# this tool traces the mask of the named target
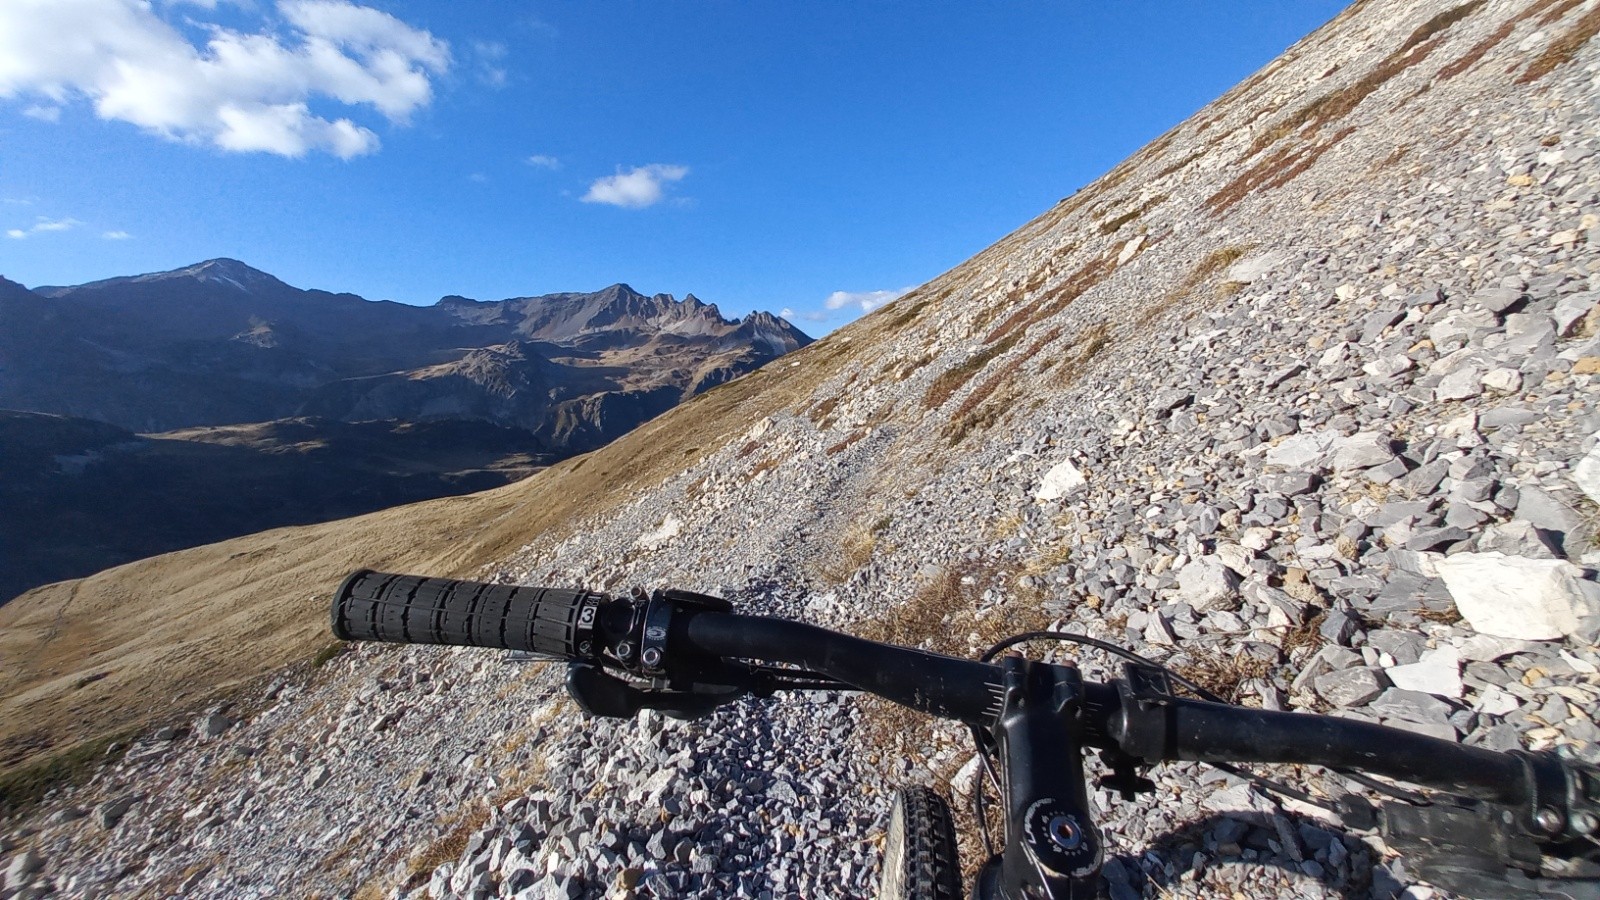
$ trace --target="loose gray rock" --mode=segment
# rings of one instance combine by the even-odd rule
[[[1340,707],[1352,707],[1364,704],[1378,696],[1387,685],[1381,673],[1374,669],[1366,667],[1357,667],[1327,673],[1317,678],[1314,683],[1315,691],[1330,703]]]
[[[1560,555],[1552,541],[1530,522],[1522,519],[1515,519],[1509,522],[1489,525],[1478,538],[1477,549],[1481,552],[1498,552],[1510,557],[1519,557],[1531,559],[1559,559]]]
[[[1395,456],[1390,439],[1384,434],[1373,432],[1362,432],[1339,439],[1333,447],[1332,465],[1336,472],[1347,472],[1379,466],[1394,460]]]

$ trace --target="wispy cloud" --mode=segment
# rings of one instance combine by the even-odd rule
[[[494,88],[504,87],[509,82],[509,75],[505,63],[508,53],[508,47],[503,43],[487,41],[475,41],[470,45],[473,59],[472,71],[479,82]]]
[[[591,184],[586,194],[580,199],[584,202],[598,203],[636,209],[652,206],[664,198],[664,185],[680,181],[689,174],[689,168],[681,165],[650,164],[623,171],[619,168],[618,174],[598,179]]]
[[[127,0],[8,0],[0,4],[0,99],[43,98],[33,109],[55,108],[79,98],[89,100],[99,118],[129,123],[164,138],[240,152],[265,152],[294,157],[319,150],[346,159],[376,151],[380,142],[374,131],[347,118],[326,119],[310,111],[312,100],[369,108],[392,124],[403,124],[432,98],[431,77],[447,71],[452,60],[447,43],[384,12],[343,0],[277,0],[278,22],[266,22],[257,34],[200,22],[209,35],[203,47],[195,45],[148,4]],[[190,0],[190,5],[212,10],[216,2]]]
[[[884,290],[857,292],[835,291],[826,298],[824,305],[829,310],[838,310],[848,308],[859,308],[862,313],[869,312],[897,299],[912,290],[915,286],[909,286],[896,290]]]
[[[525,163],[530,166],[555,171],[561,167],[561,162],[557,157],[541,154],[535,154],[525,158]]]
[[[6,237],[18,240],[27,238],[36,234],[68,231],[82,224],[82,223],[72,218],[52,219],[41,217],[31,226],[25,229],[15,228],[6,231]]]
[[[60,106],[33,105],[23,109],[22,114],[30,118],[52,123],[59,122],[61,111]]]
[[[128,232],[121,230],[113,230],[103,232],[102,237],[103,239],[116,241],[127,240],[133,237]]]

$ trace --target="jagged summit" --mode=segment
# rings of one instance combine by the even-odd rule
[[[620,282],[598,291],[478,301],[452,294],[429,307],[367,301],[355,295],[297,289],[236,259],[213,259],[174,270],[20,293],[5,308],[0,340],[0,406],[100,419],[137,431],[268,421],[309,413],[337,420],[466,418],[548,434],[557,453],[592,449],[677,402],[810,342],[799,330],[764,324],[759,335],[692,296],[680,302],[668,294],[645,295]],[[583,400],[596,392],[618,395],[602,406]],[[539,385],[520,396],[513,384]]]

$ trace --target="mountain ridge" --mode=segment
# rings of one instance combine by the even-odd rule
[[[686,397],[811,342],[809,337],[782,320],[759,312],[731,321],[692,295],[681,302],[668,294],[646,296],[621,283],[598,290],[480,301],[451,295],[426,308],[296,287],[234,259],[218,258],[167,271],[29,291],[9,281],[0,297],[0,368],[9,376],[0,386],[0,407],[95,418],[138,431],[266,421],[307,414],[354,421],[375,405],[390,410],[386,418],[417,419],[464,416],[536,432],[582,435],[577,443],[553,445],[557,453],[590,450],[662,408],[658,396]],[[468,393],[459,396],[437,381],[440,366],[460,362],[479,349],[515,344],[517,356],[539,356],[549,391],[515,407],[495,407],[474,396],[482,387],[469,379],[452,382]],[[616,422],[595,418],[595,404],[580,401],[597,391],[618,395],[604,407],[622,413]],[[400,390],[392,381],[431,382],[427,390]],[[555,423],[578,417],[586,426],[563,432]],[[385,392],[376,398],[361,394],[367,388]]]

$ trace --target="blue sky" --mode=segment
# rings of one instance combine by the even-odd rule
[[[1253,72],[1343,8],[1322,0],[933,3],[889,2],[448,2],[441,0],[0,0],[0,274],[33,287],[169,269],[216,256],[236,257],[295,284],[426,305],[451,292],[484,299],[603,287],[622,280],[645,292],[692,293],[730,313],[789,310],[801,328],[818,335],[858,316],[868,306],[946,271],[1077,189]]]

